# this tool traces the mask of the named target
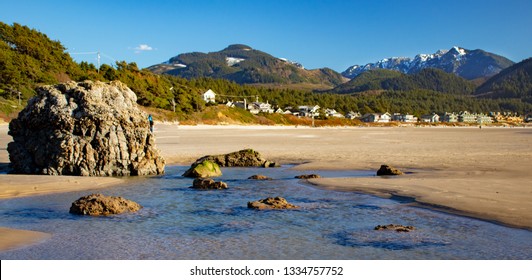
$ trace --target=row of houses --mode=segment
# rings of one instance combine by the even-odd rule
[[[446,112],[442,114],[437,114],[435,113],[423,115],[419,118],[418,118],[411,114],[403,114],[397,113],[391,114],[387,112],[385,113],[368,113],[358,118],[365,122],[371,122],[384,123],[394,121],[409,123],[415,123],[419,122],[426,123],[437,123],[441,122],[452,123],[474,123],[487,124],[495,122],[522,122],[528,120],[513,113],[506,113],[504,114],[491,112],[490,114],[478,113],[471,113],[467,111],[463,111],[458,113],[450,112],[452,113]],[[505,116],[507,117],[500,117]]]
[[[516,123],[523,122],[532,122],[532,114],[524,117],[512,112],[490,112],[489,114],[477,113],[471,113],[467,111],[463,111],[458,113],[452,112],[447,112],[440,114],[435,113],[423,115],[419,118],[412,114],[392,113],[369,113],[362,115],[358,112],[351,111],[345,115],[338,112],[334,109],[325,108],[323,111],[325,117],[329,117],[355,119],[359,119],[364,122],[377,123],[385,123],[393,121],[407,123],[415,123],[419,122],[426,123],[437,123],[441,122],[452,123],[473,123],[488,124],[494,122],[512,122]],[[245,99],[242,101],[227,101],[226,106],[241,108],[247,110],[253,114],[266,113],[290,114],[296,116],[316,118],[320,116],[320,111],[321,107],[317,105],[307,105],[299,106],[295,108],[291,107],[274,109],[269,102],[259,102],[257,96],[255,102],[249,102]],[[205,102],[210,102],[214,103],[216,94],[210,89],[203,94]]]

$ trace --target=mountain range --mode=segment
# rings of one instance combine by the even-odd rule
[[[365,65],[354,65],[350,67],[342,73],[343,76],[351,79],[367,71],[377,69],[382,69],[395,70],[407,74],[419,73],[422,69],[431,68],[440,69],[448,73],[453,73],[468,80],[472,80],[481,78],[485,79],[497,74],[502,70],[514,64],[512,61],[502,56],[478,49],[474,50],[470,50],[455,46],[448,50],[440,50],[432,54],[417,54],[414,58],[402,57],[393,57],[383,59],[374,63],[369,63]]]
[[[220,51],[206,53],[198,52],[184,53],[171,58],[166,62],[148,67],[149,70],[157,74],[168,74],[188,78],[198,78],[202,77],[221,78],[236,82],[240,84],[309,84],[314,88],[322,88],[333,87],[347,81],[342,75],[329,68],[323,68],[311,70],[307,70],[299,63],[282,58],[278,58],[266,53],[241,44],[234,44]]]

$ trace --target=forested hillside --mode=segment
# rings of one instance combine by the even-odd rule
[[[220,51],[206,53],[196,52],[180,54],[170,59],[165,63],[154,65],[148,68],[155,73],[160,74],[168,74],[189,79],[205,77],[216,78],[221,78],[234,81],[240,84],[293,84],[314,85],[314,88],[333,87],[342,83],[346,80],[342,75],[336,72],[331,69],[325,68],[310,70],[305,69],[301,64],[284,59],[277,58],[269,54],[242,44],[234,44]]]
[[[470,95],[475,89],[475,85],[471,82],[451,73],[447,73],[443,70],[432,68],[426,68],[414,74],[404,74],[398,71],[382,69],[372,70],[364,72],[350,81],[335,88],[332,92],[339,93],[356,93],[371,90],[383,90],[406,91],[421,89],[461,95]]]
[[[497,97],[510,98],[519,98],[528,103],[532,103],[532,57],[501,71],[498,75],[491,78],[478,88],[475,93],[477,96],[484,97],[499,98]]]
[[[63,82],[71,80],[80,81],[87,79],[105,81],[120,80],[129,86],[138,96],[138,103],[143,106],[152,108],[168,118],[175,118],[185,120],[200,116],[209,117],[205,112],[212,112],[214,108],[208,107],[202,99],[202,93],[211,88],[217,93],[217,101],[222,103],[229,100],[267,101],[276,108],[295,107],[299,105],[318,105],[323,108],[332,108],[343,113],[351,111],[363,113],[372,112],[401,112],[419,115],[434,112],[457,111],[466,110],[476,112],[503,111],[515,111],[523,114],[532,111],[532,106],[529,99],[507,98],[488,99],[484,98],[479,99],[467,94],[474,91],[469,82],[438,70],[426,70],[411,76],[399,73],[382,70],[364,73],[344,86],[345,92],[338,90],[336,92],[356,94],[342,94],[257,86],[243,85],[224,79],[207,78],[203,77],[188,79],[167,75],[156,74],[146,69],[139,69],[135,62],[117,61],[114,66],[103,64],[99,69],[94,65],[86,62],[76,63],[69,55],[61,43],[50,39],[43,33],[18,24],[8,25],[0,22],[0,105],[1,117],[7,119],[14,118],[16,114],[35,93],[34,89],[39,85]],[[379,89],[379,94],[359,94],[373,89]],[[530,87],[514,87],[519,94],[524,90]],[[271,118],[270,121],[283,123],[287,120]],[[235,110],[231,116],[242,115],[241,111]],[[523,73],[511,78],[520,81]],[[18,105],[19,91],[21,106]],[[516,93],[513,97],[521,97]]]

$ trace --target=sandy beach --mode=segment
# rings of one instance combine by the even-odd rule
[[[447,127],[339,128],[326,128],[259,126],[180,126],[173,124],[158,124],[155,129],[157,144],[168,164],[189,164],[202,155],[226,153],[246,148],[252,148],[262,153],[266,158],[285,164],[299,164],[296,169],[344,169],[377,170],[381,164],[389,164],[410,173],[403,176],[391,178],[370,177],[366,178],[326,178],[309,180],[315,187],[340,191],[351,191],[374,194],[383,197],[396,197],[409,198],[419,205],[457,214],[473,217],[515,227],[532,229],[532,150],[532,128],[451,128]],[[57,192],[103,188],[123,183],[119,178],[94,178],[11,175],[0,175],[0,199]],[[9,161],[6,147],[11,138],[7,133],[7,125],[0,125],[0,166],[5,169]],[[0,250],[14,247],[13,237],[20,235],[18,231],[2,228],[2,234],[5,238],[0,239]],[[27,241],[34,242],[47,236],[38,234]]]

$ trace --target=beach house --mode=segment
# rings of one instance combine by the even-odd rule
[[[203,100],[207,103],[215,103],[215,99],[216,93],[210,89],[203,93]]]
[[[387,113],[368,113],[363,116],[362,116],[361,120],[364,122],[372,122],[383,123],[387,123],[391,121],[392,117],[390,113],[386,112]]]
[[[436,123],[440,121],[440,116],[435,113],[431,113],[433,114],[422,115],[420,119],[421,122],[432,123]]]
[[[442,122],[454,123],[458,122],[458,115],[454,113],[445,112],[440,118]]]

